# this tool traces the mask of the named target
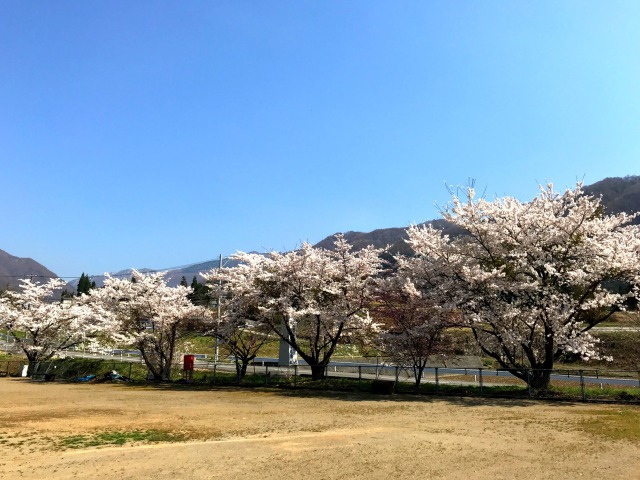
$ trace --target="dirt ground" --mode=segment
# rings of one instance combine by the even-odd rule
[[[384,397],[326,392],[316,393],[228,389],[196,389],[96,384],[35,383],[24,379],[0,378],[0,478],[65,479],[96,478],[123,479],[269,479],[298,478],[331,479],[393,479],[400,478],[449,479],[623,479],[640,478],[640,443],[637,438],[617,440],[593,430],[593,422],[620,413],[639,418],[640,409],[627,406],[548,403],[525,401],[394,396]],[[107,434],[129,435],[133,432],[155,431],[166,436],[162,441],[129,441],[122,445],[108,445]],[[88,445],[93,438],[99,445]]]

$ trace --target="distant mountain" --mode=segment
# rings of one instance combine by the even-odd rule
[[[199,283],[204,281],[200,274],[218,268],[219,264],[219,260],[204,261],[206,262],[197,263],[186,266],[161,270],[153,270],[146,268],[138,269],[139,272],[146,273],[161,271],[166,272],[165,277],[168,284],[173,287],[179,285],[183,275],[190,286],[194,276],[198,279]],[[110,274],[114,277],[120,277],[131,278],[133,269],[127,269]],[[98,288],[104,285],[105,275],[89,276],[91,281],[95,281]],[[223,267],[231,267],[236,266],[239,262],[224,257],[222,260]],[[67,291],[77,291],[78,278],[68,283]]]
[[[607,213],[617,213],[624,212],[631,213],[640,212],[640,176],[627,176],[622,178],[618,177],[608,178],[584,187],[584,191],[591,195],[602,197],[602,202]],[[375,229],[370,232],[359,232],[349,231],[344,233],[345,239],[357,250],[372,245],[377,248],[383,248],[390,245],[389,253],[411,254],[411,250],[405,241],[407,237],[406,232],[407,227]],[[458,227],[450,224],[442,219],[425,222],[453,237],[465,233]],[[315,246],[327,249],[333,249],[335,233],[318,242]],[[640,216],[631,223],[640,224]]]
[[[35,280],[45,281],[53,277],[57,277],[57,275],[36,261],[30,258],[22,258],[16,257],[0,249],[0,289],[15,289],[19,284],[20,279],[24,278],[31,277]]]
[[[389,252],[393,254],[411,254],[411,249],[405,241],[408,237],[406,233],[407,226],[406,227],[394,228],[378,229],[367,233],[350,231],[344,233],[345,240],[352,245],[354,250],[358,250],[364,248],[369,245],[373,245],[376,248],[384,248],[389,246]],[[431,224],[434,228],[442,230],[447,234],[453,237],[457,236],[463,233],[462,229],[449,223],[442,219],[438,219],[423,223],[426,224]],[[335,234],[332,234],[313,246],[330,250],[334,248]]]
[[[584,188],[585,192],[595,196],[601,196],[603,204],[607,213],[619,213],[624,212],[631,213],[640,212],[640,176],[627,176],[622,178],[618,177],[606,178]],[[631,223],[636,224],[640,224],[640,215]]]
[[[212,260],[209,261],[198,263],[174,269],[168,270],[166,275],[169,285],[176,286],[180,283],[182,276],[184,276],[190,286],[194,275],[200,282],[204,281],[199,272],[207,272],[213,269],[217,269],[219,265],[219,260]],[[239,263],[223,257],[222,264],[226,267],[236,266]]]

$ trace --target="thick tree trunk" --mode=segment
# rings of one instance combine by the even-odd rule
[[[414,370],[415,386],[415,390],[418,392],[420,387],[423,374],[425,367],[425,366],[418,365],[414,365],[413,372]]]
[[[528,377],[528,383],[531,388],[536,391],[543,391],[547,389],[549,385],[550,381],[551,370],[543,369],[534,369],[529,372]]]
[[[170,369],[171,365],[163,364],[162,360],[152,348],[150,353],[145,343],[138,343],[138,347],[144,362],[153,377],[153,381],[156,382],[168,381],[170,378]]]
[[[161,380],[163,381],[167,381],[167,382],[171,380],[171,364],[167,362],[162,368]]]
[[[158,365],[149,363],[148,365],[147,363],[147,368],[148,368],[153,377],[152,381],[156,382],[160,382],[164,380],[163,373],[158,367]]]
[[[322,364],[317,364],[319,365],[310,365],[312,374],[312,379],[315,380],[320,380],[325,378],[326,370],[326,365]]]
[[[27,357],[27,358],[30,363],[33,362],[39,361],[38,357],[38,353],[36,351],[35,353],[31,351],[25,347],[22,347],[23,351]]]
[[[235,363],[237,379],[238,381],[242,381],[242,380],[246,375],[247,370],[249,361],[245,359],[243,359],[239,361],[236,356],[236,361]]]
[[[545,391],[549,386],[550,378],[554,364],[555,357],[560,353],[555,350],[555,344],[552,332],[546,330],[543,358],[540,360],[536,355],[535,351],[531,345],[521,344],[525,357],[524,361],[518,362],[517,356],[509,351],[506,347],[501,346],[502,351],[496,351],[486,347],[479,342],[479,346],[483,352],[497,361],[502,368],[509,370],[512,375],[527,383],[530,388],[535,391]],[[473,330],[476,340],[479,341],[478,337],[475,330]],[[525,363],[527,360],[529,365]]]

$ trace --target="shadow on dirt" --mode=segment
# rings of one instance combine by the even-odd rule
[[[266,394],[284,398],[304,398],[330,400],[342,402],[365,402],[422,403],[443,402],[462,407],[496,406],[505,407],[521,407],[538,406],[542,404],[550,404],[577,405],[582,403],[564,399],[537,399],[487,396],[483,397],[473,396],[460,396],[433,394],[395,393],[391,395],[376,394],[364,391],[339,391],[324,389],[271,387],[238,385],[215,385],[199,383],[191,384],[172,382],[132,382],[130,383],[118,383],[120,388],[149,389],[161,391],[228,392],[252,394]]]

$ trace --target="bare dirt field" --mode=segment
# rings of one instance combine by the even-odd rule
[[[391,397],[327,392],[319,393],[231,389],[196,389],[97,384],[34,383],[24,379],[0,379],[0,478],[208,479],[277,479],[288,478],[349,479],[441,478],[446,479],[625,479],[640,478],[640,438],[626,430],[630,423],[640,423],[640,407],[552,403],[526,401],[395,396]]]

